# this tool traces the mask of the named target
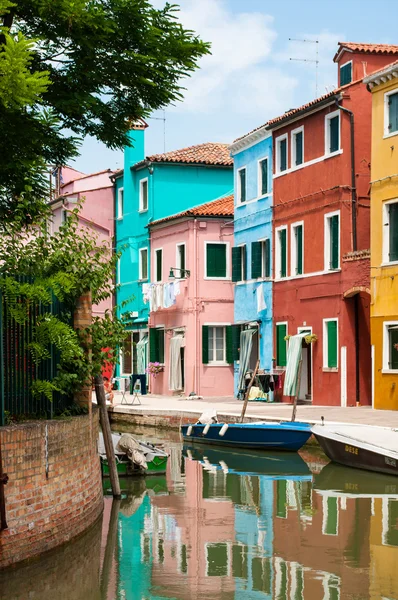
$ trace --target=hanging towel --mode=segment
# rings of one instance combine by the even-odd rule
[[[157,284],[156,287],[156,298],[157,310],[158,310],[164,307],[163,302],[163,292],[164,294],[163,288],[163,284]]]
[[[257,296],[257,312],[262,312],[260,311],[266,310],[267,306],[264,299],[263,286],[259,285],[256,290]]]
[[[174,283],[174,292],[175,296],[180,295],[180,280],[176,280]]]
[[[183,388],[182,383],[182,376],[181,353],[181,348],[183,339],[183,335],[174,335],[170,341],[169,373],[169,389],[173,391],[181,390]]]
[[[150,300],[150,285],[147,283],[143,283],[142,286],[143,300],[145,304]]]
[[[290,337],[287,355],[287,364],[284,383],[283,394],[287,396],[296,396],[298,392],[298,378],[301,361],[302,351],[302,340],[308,333],[304,332]]]

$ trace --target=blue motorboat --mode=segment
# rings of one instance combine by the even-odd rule
[[[211,423],[204,424],[198,423],[180,426],[184,441],[191,443],[203,443],[214,444],[227,447],[285,451],[298,451],[308,440],[312,436],[310,424],[290,421],[273,423],[268,422],[246,423]]]

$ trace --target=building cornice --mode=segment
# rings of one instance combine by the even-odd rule
[[[269,137],[271,137],[271,133],[268,129],[267,123],[265,125],[241,138],[237,140],[232,144],[230,145],[229,149],[232,156],[243,150],[244,150]]]
[[[380,85],[389,81],[396,78],[398,79],[398,61],[393,64],[388,66],[384,69],[370,75],[364,78],[363,81],[367,86],[369,90],[376,86]]]

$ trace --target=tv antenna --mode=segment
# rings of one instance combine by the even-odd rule
[[[166,153],[166,114],[164,108],[163,110],[163,116],[161,117],[149,117],[149,119],[154,120],[158,120],[163,121],[163,135],[164,149],[164,153]]]
[[[299,39],[291,38],[287,38],[291,41],[306,43],[311,43],[316,45],[316,58],[314,59],[291,58],[288,59],[291,61],[295,61],[311,63],[315,63],[316,77],[315,87],[316,89],[316,97],[318,97],[318,77],[319,55],[319,40]]]

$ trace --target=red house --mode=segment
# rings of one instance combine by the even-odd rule
[[[398,46],[341,43],[333,61],[337,62],[339,87],[323,96],[268,122],[273,135],[274,174],[273,179],[274,221],[274,277],[273,298],[274,344],[277,366],[286,366],[287,343],[286,336],[305,331],[318,337],[312,344],[303,343],[303,357],[299,399],[319,405],[339,405],[371,404],[370,297],[369,293],[370,267],[369,256],[370,234],[369,187],[370,181],[371,99],[362,80],[365,75],[391,62],[398,53]]]

